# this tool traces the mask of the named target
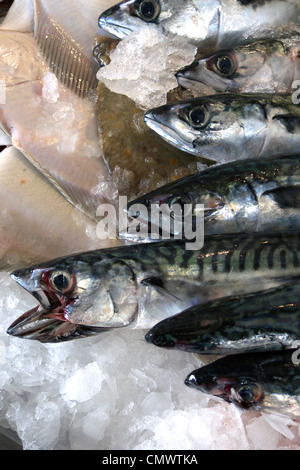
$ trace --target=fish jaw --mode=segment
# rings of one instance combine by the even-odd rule
[[[93,335],[103,330],[102,329],[90,328],[83,325],[76,325],[68,321],[65,315],[65,309],[72,302],[62,298],[57,294],[39,286],[39,281],[41,273],[34,273],[27,270],[13,272],[11,276],[17,283],[31,294],[38,300],[39,305],[25,313],[9,326],[6,333],[17,338],[36,340],[42,343],[54,343],[66,341]]]
[[[121,2],[104,11],[100,16],[98,20],[99,27],[109,33],[118,38],[123,39],[139,27],[140,21],[129,14],[130,10],[135,0],[130,0],[125,2]]]
[[[207,373],[208,365],[194,371],[188,375],[184,382],[188,387],[196,389],[204,393],[212,395],[234,404],[241,408],[247,409],[253,406],[258,409],[264,397],[263,391],[260,385],[256,382],[248,378],[235,379],[234,377],[226,377],[222,375],[216,375]]]
[[[144,120],[148,127],[155,132],[168,143],[189,153],[194,155],[193,146],[193,141],[195,140],[195,136],[193,132],[190,132],[184,122],[176,118],[177,109],[179,105],[174,105],[174,107],[164,106],[150,110],[145,113]]]

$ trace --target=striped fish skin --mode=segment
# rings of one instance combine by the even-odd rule
[[[204,231],[206,236],[221,233],[258,232],[276,232],[300,229],[300,192],[300,155],[238,161],[208,168],[202,171],[168,184],[129,203],[126,209],[128,215],[134,217],[136,204],[142,204],[148,208],[148,220],[144,220],[139,216],[142,222],[151,224],[151,206],[158,205],[162,213],[159,227],[154,226],[151,235],[153,241],[155,232],[159,240],[164,221],[169,222],[168,212],[174,204],[179,204],[182,208],[186,204],[190,204],[192,222],[196,223],[198,216],[197,205],[204,204]],[[121,238],[130,238],[129,233],[120,233]],[[135,234],[134,241],[146,240]],[[184,219],[179,221],[182,229],[184,226]],[[164,219],[164,206],[166,210],[166,219]],[[174,225],[172,235],[176,235]]]
[[[219,51],[212,55],[201,58],[178,72],[176,76],[179,84],[184,88],[191,90],[195,97],[216,92],[222,93],[226,92],[233,93],[293,93],[293,84],[300,76],[300,60],[299,51],[300,47],[299,34],[295,35],[291,32],[287,37],[279,40],[264,40],[227,50]]]
[[[290,350],[231,355],[227,356],[192,372],[185,380],[185,384],[190,387],[223,399],[245,409],[251,409],[259,411],[276,411],[296,418],[300,417],[300,364],[293,359],[295,353]]]
[[[95,333],[97,329],[121,327],[149,329],[162,320],[197,304],[221,297],[271,288],[289,281],[300,275],[300,235],[293,233],[288,234],[232,234],[206,237],[204,247],[200,250],[186,250],[185,240],[134,245],[95,251],[63,258],[14,272],[12,276],[17,282],[37,299],[40,305],[33,311],[26,313],[9,328],[8,332],[15,336],[49,342],[61,341],[74,338],[74,328],[84,326]],[[67,326],[73,330],[70,335]],[[77,337],[83,335],[76,332]]]
[[[290,94],[283,95],[261,94],[229,94],[225,93],[187,100],[166,105],[147,111],[145,115],[145,121],[148,126],[170,144],[188,153],[214,162],[223,163],[242,159],[255,158],[263,158],[274,155],[289,155],[298,152],[300,143],[300,115],[299,106],[293,103]]]
[[[153,327],[146,335],[146,340],[156,346],[177,349],[202,354],[230,354],[257,351],[283,349],[293,347],[293,343],[300,338],[300,282],[296,281],[290,284],[263,291],[242,295],[226,297],[201,305],[197,305],[183,312],[164,320]]]
[[[204,0],[156,0],[126,0],[103,12],[99,18],[99,26],[108,32],[122,39],[132,32],[148,24],[152,27],[157,27],[166,34],[173,34],[190,43],[197,45],[201,52],[216,50],[230,47],[238,42],[240,44],[258,39],[274,37],[274,29],[281,28],[294,22],[300,11],[299,3],[295,0]]]

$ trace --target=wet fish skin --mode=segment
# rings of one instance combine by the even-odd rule
[[[293,350],[284,350],[232,355],[227,356],[192,372],[184,381],[187,386],[218,397],[235,404],[241,408],[262,411],[270,410],[298,418],[300,414],[300,365],[292,361]]]
[[[40,329],[43,329],[42,340],[51,342],[73,338],[66,325],[61,326],[65,321],[73,333],[75,325],[99,331],[121,327],[149,329],[162,320],[197,304],[221,297],[255,291],[278,286],[300,275],[299,257],[300,251],[299,234],[243,234],[206,237],[205,244],[201,250],[186,250],[184,240],[126,246],[104,250],[98,250],[58,259],[29,268],[16,271],[12,274],[13,279],[36,298],[40,305],[37,309],[26,313],[9,328],[8,333],[23,338],[40,340]],[[45,335],[44,328],[49,319],[57,321],[50,325]],[[281,263],[285,252],[285,264]]]
[[[204,204],[204,235],[222,233],[255,232],[263,232],[293,230],[299,230],[299,215],[300,201],[298,196],[300,187],[300,156],[273,157],[262,159],[244,160],[211,167],[199,172],[166,185],[130,202],[127,206],[126,211],[130,217],[134,217],[136,204],[142,204],[148,208],[148,220],[142,221],[151,225],[151,206],[158,205],[161,209],[162,214],[159,227],[154,227],[157,234],[157,239],[161,239],[161,233],[164,221],[164,205],[166,209],[166,217],[169,222],[168,212],[174,204],[178,204],[182,207],[186,204],[190,204],[192,213],[188,213],[194,225],[200,215],[197,211],[197,204]],[[120,237],[125,239],[130,237],[127,232],[121,232]],[[138,233],[133,240],[138,241],[151,241],[144,238],[138,238]],[[180,224],[182,232],[185,222],[182,218]],[[173,225],[173,235],[177,234]],[[154,242],[154,229],[151,234]]]
[[[288,155],[298,152],[300,141],[300,116],[299,107],[293,103],[289,94],[278,95],[260,94],[217,94],[210,96],[186,100],[163,106],[147,111],[145,115],[145,121],[148,126],[170,144],[188,153],[214,162],[223,163],[240,159],[265,157],[273,155]]]
[[[135,30],[149,24],[160,29],[166,34],[173,34],[192,44],[196,44],[201,52],[217,50],[230,47],[257,39],[274,37],[274,30],[293,23],[299,14],[299,5],[297,1],[291,0],[287,1],[277,0],[252,0],[246,2],[242,0],[208,0],[204,2],[200,0],[150,0],[146,1],[134,0],[128,0],[119,3],[102,13],[99,18],[99,26],[108,32],[122,39]]]
[[[175,349],[202,354],[229,354],[258,351],[292,348],[294,343],[300,336],[300,305],[299,301],[300,283],[298,281],[282,286],[244,295],[233,296],[217,300],[201,305],[197,305],[172,317],[166,319],[156,325],[146,334],[145,339],[156,346]]]
[[[291,93],[293,83],[300,75],[300,62],[299,51],[300,47],[299,34],[295,35],[291,34],[280,40],[263,40],[233,49],[220,51],[207,57],[201,58],[178,72],[176,76],[179,84],[184,88],[191,89],[195,97],[216,92],[222,93],[226,92],[233,93]]]

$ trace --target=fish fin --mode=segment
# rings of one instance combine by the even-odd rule
[[[276,202],[280,208],[284,209],[293,208],[300,208],[300,186],[287,186],[285,187],[281,187],[270,190],[263,193],[263,196],[267,196],[272,198]]]
[[[280,122],[286,129],[288,133],[294,134],[300,127],[300,116],[296,116],[292,114],[288,114],[284,115],[283,114],[281,115],[277,115],[273,117],[273,120],[276,120]]]
[[[176,303],[180,302],[180,303],[184,304],[181,299],[180,299],[173,294],[172,294],[165,289],[162,280],[158,278],[153,277],[151,278],[147,278],[141,281],[142,284],[148,287],[151,287],[155,289],[158,293],[164,297],[167,297],[172,301]]]
[[[13,31],[24,32],[32,32],[34,28],[34,19],[33,4],[32,0],[14,0],[14,1],[2,23],[0,29]]]
[[[89,57],[84,53],[80,45],[65,31],[63,27],[54,20],[47,11],[42,2],[35,0],[35,29],[34,34],[35,38],[44,58],[49,65],[52,71],[63,84],[75,92],[78,96],[85,97],[89,91],[96,88],[98,83],[96,75],[99,68],[94,60],[92,56],[92,44],[91,47],[91,56]]]

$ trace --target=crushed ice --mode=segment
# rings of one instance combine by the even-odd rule
[[[179,69],[193,62],[196,52],[196,48],[192,46],[171,37],[166,37],[154,27],[148,26],[134,32],[120,42],[114,51],[110,55],[111,63],[107,66],[99,70],[97,76],[98,80],[102,81],[111,91],[125,95],[134,100],[139,107],[143,109],[149,109],[166,103],[167,93],[178,86],[175,74]]]

